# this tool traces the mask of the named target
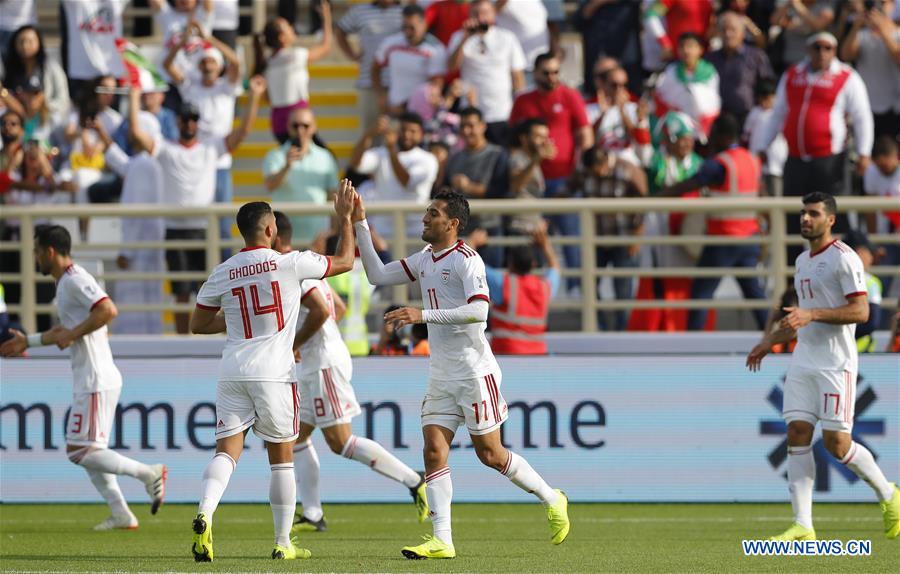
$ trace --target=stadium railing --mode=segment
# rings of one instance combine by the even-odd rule
[[[577,245],[581,247],[582,267],[562,269],[563,278],[579,277],[583,286],[593,285],[601,277],[721,277],[756,276],[766,283],[768,299],[759,301],[715,299],[707,300],[599,300],[595,288],[581,288],[581,299],[558,298],[551,303],[551,310],[580,310],[582,331],[597,332],[597,311],[628,309],[746,309],[771,308],[776,305],[787,280],[794,270],[787,258],[785,246],[803,244],[803,238],[786,234],[785,214],[799,214],[799,197],[783,198],[731,199],[599,199],[477,200],[471,202],[472,212],[478,215],[498,214],[509,215],[577,213],[580,219],[581,233],[578,237],[551,237],[554,246]],[[0,251],[19,251],[23,264],[19,273],[0,273],[0,283],[21,283],[21,302],[8,306],[11,312],[20,314],[22,326],[34,331],[37,313],[52,313],[52,305],[36,303],[36,281],[50,282],[53,278],[39,276],[33,264],[34,230],[36,222],[55,218],[205,216],[208,220],[207,230],[218,230],[217,217],[234,217],[239,205],[219,204],[206,207],[173,207],[158,205],[87,204],[67,205],[1,206],[0,223],[19,220],[21,242],[0,242]],[[710,214],[725,211],[756,211],[769,222],[766,234],[745,238],[698,235],[660,236],[596,236],[595,216],[601,214],[628,213],[670,213]],[[710,244],[744,245],[755,244],[763,246],[764,259],[753,269],[678,267],[596,268],[595,247],[623,246],[632,244],[696,246]],[[208,233],[205,240],[126,243],[118,242],[82,242],[72,246],[76,260],[81,252],[102,253],[101,259],[113,261],[121,249],[205,249],[208,269],[204,272],[181,273],[159,272],[102,271],[97,278],[109,282],[120,280],[204,280],[220,260],[221,249],[242,247],[241,239],[221,240],[217,233]],[[406,231],[406,215],[422,213],[422,205],[399,202],[367,204],[367,215],[391,215],[394,223],[393,237],[387,241],[396,258],[421,248],[417,228],[411,238]],[[897,201],[889,198],[840,197],[837,202],[842,213],[864,213],[897,209]],[[331,206],[293,203],[277,203],[272,206],[290,215],[327,215],[333,212]],[[120,305],[122,311],[191,311],[193,304],[164,303]],[[869,239],[876,245],[900,244],[900,234],[872,234]],[[875,266],[869,270],[876,275],[900,276],[900,266]],[[392,300],[403,303],[409,301],[409,291],[404,285],[393,288]],[[491,245],[524,244],[528,239],[519,237],[491,238]],[[883,307],[897,308],[897,299],[885,299]]]

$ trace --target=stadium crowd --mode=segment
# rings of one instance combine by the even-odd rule
[[[339,163],[317,132],[316,111],[310,104],[310,65],[337,49],[359,64],[358,95],[362,131],[345,169],[368,203],[399,200],[421,205],[446,185],[473,199],[752,195],[801,196],[809,192],[900,197],[900,5],[892,0],[466,0],[380,0],[350,6],[335,23],[328,1],[311,3],[315,39],[298,42],[296,1],[279,1],[279,14],[255,35],[249,74],[237,53],[239,0],[148,0],[162,38],[161,50],[147,51],[123,38],[124,0],[61,0],[62,51],[59,61],[45,48],[33,0],[0,1],[0,202],[6,204],[122,202],[193,206],[232,201],[231,155],[250,131],[264,94],[268,101],[274,146],[261,162],[265,189],[274,200],[325,204],[339,183]],[[671,246],[597,248],[598,267],[756,267],[762,256],[759,246],[709,246],[700,251]],[[765,233],[765,220],[750,212],[696,222],[690,215],[598,215],[597,233],[614,236],[697,234],[748,236]],[[673,278],[615,279],[613,289],[617,300],[711,298],[718,282]],[[541,235],[542,220],[525,216],[474,217],[469,227],[488,266],[506,268],[507,252],[490,244],[489,237]],[[604,329],[674,330],[712,328],[714,316],[666,308],[599,317]],[[117,267],[139,271],[206,271],[205,250],[122,251]],[[123,241],[204,238],[206,222],[168,216],[123,223]],[[560,33],[574,29],[581,33],[584,84],[572,87],[562,82],[561,71],[567,57]],[[900,211],[840,220],[835,232],[898,233]],[[159,282],[123,281],[116,299],[121,304],[162,301]],[[292,221],[297,243],[321,242],[330,231],[327,217],[294,217]],[[116,332],[161,332],[158,313],[122,313]],[[864,235],[859,240],[881,265],[900,265],[900,245],[870,246]],[[551,234],[579,235],[577,215],[548,216]],[[739,280],[745,298],[765,298],[764,289],[754,277]],[[0,273],[18,272],[18,253],[0,251]],[[0,219],[1,241],[19,240],[17,221]],[[572,297],[587,287],[571,276],[553,287]],[[561,250],[566,267],[580,266],[580,248],[568,244]],[[198,286],[175,281],[171,289],[185,303]],[[240,122],[234,123],[236,101],[245,90],[250,93]],[[18,284],[5,284],[6,302],[19,302]],[[869,288],[890,293],[892,276],[884,276]],[[89,232],[88,221],[76,221],[71,228],[84,240]],[[39,302],[52,300],[53,286],[43,283],[38,292]],[[382,236],[391,237],[390,221],[371,220]],[[232,222],[223,220],[219,233],[230,238]],[[407,230],[418,235],[418,217],[412,217]],[[187,317],[178,317],[178,332],[187,332]],[[788,229],[796,234],[799,223],[791,217]]]

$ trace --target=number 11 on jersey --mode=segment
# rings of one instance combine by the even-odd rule
[[[427,288],[427,292],[429,299],[429,304],[431,309],[439,309],[437,294],[435,288]]]

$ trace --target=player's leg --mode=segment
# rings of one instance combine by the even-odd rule
[[[900,532],[900,492],[894,484],[889,483],[870,451],[863,445],[854,441],[852,437],[852,428],[855,411],[855,398],[856,374],[850,371],[824,372],[820,385],[823,395],[823,411],[822,415],[823,441],[827,450],[843,464],[851,470],[873,489],[880,503],[884,519],[885,533],[888,538],[895,538]]]
[[[788,447],[787,468],[789,491],[795,521],[786,531],[772,538],[779,540],[815,540],[812,516],[812,497],[815,478],[815,464],[812,452],[812,439],[815,426],[818,420],[817,395],[817,386],[811,378],[813,374],[805,369],[791,367],[788,372],[784,387],[783,416],[787,424],[787,437]]]
[[[224,493],[243,450],[245,435],[256,419],[252,398],[248,394],[244,383],[221,381],[217,384],[216,409],[216,453],[204,470],[201,485],[201,493],[197,516],[192,521],[193,538],[192,551],[195,561],[202,562],[213,560],[212,523],[214,513]]]
[[[321,429],[328,445],[333,452],[349,459],[357,461],[380,474],[402,484],[408,488],[417,508],[419,522],[424,522],[428,515],[424,477],[402,462],[378,443],[364,437],[359,437],[352,434],[350,422],[342,422]]]
[[[312,424],[308,423],[303,405],[307,399],[301,389],[301,403],[299,435],[293,447],[296,480],[299,499],[302,504],[302,510],[296,512],[292,529],[292,534],[296,534],[302,531],[325,531],[327,527],[324,518],[321,502],[319,487],[320,465],[316,449],[311,439],[311,435],[316,427]]]
[[[519,488],[538,497],[546,508],[551,530],[551,541],[555,544],[563,543],[568,534],[570,526],[567,513],[568,500],[561,491],[551,488],[524,458],[503,447],[500,436],[500,427],[508,416],[507,404],[500,391],[502,374],[498,372],[483,377],[459,383],[459,406],[465,414],[467,427],[477,455],[482,463],[500,472]]]
[[[126,475],[134,477],[144,482],[153,502],[152,509],[154,513],[161,504],[165,491],[166,467],[160,464],[151,466],[121,455],[107,448],[120,390],[112,389],[93,393],[82,393],[75,396],[67,430],[67,455],[71,461],[85,468],[95,486],[110,506],[112,516],[98,526],[99,530],[118,528],[137,528],[137,520],[128,508],[117,482],[116,475]]]
[[[289,559],[308,558],[312,555],[308,550],[294,547],[290,537],[291,529],[296,507],[296,487],[294,470],[293,447],[299,435],[300,423],[300,400],[297,383],[247,383],[258,418],[253,426],[254,434],[266,441],[271,473],[269,495],[275,533],[275,544],[271,555],[272,559]]]
[[[425,468],[426,496],[433,527],[433,536],[427,537],[425,543],[415,546],[402,548],[403,555],[409,559],[453,558],[456,554],[452,539],[451,517],[452,487],[451,473],[448,464],[451,443],[458,427],[465,419],[454,392],[449,387],[454,384],[431,379],[422,405],[422,419],[424,444],[423,453]]]

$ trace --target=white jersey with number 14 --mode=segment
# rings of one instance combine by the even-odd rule
[[[328,273],[330,259],[309,251],[291,252],[283,255],[264,246],[244,249],[218,266],[197,294],[197,307],[209,310],[223,309],[226,323],[227,337],[220,367],[220,381],[295,382],[294,369],[293,342],[300,307],[301,289],[300,282],[306,279],[320,279]]]

